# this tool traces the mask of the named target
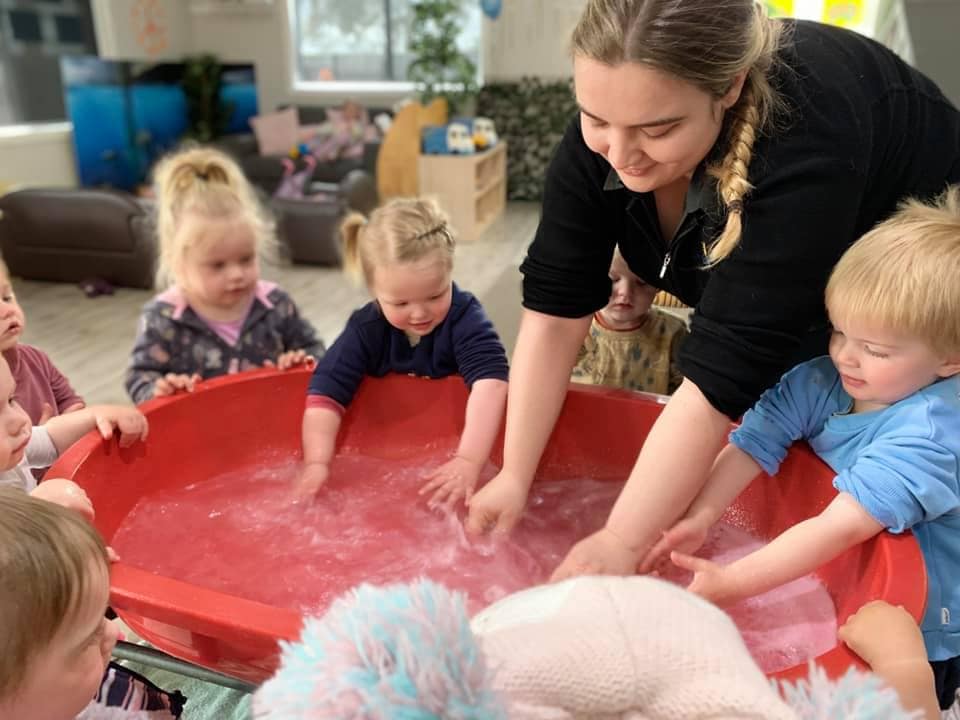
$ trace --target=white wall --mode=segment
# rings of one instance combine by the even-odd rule
[[[571,64],[568,52],[568,43],[571,32],[586,4],[586,0],[505,0],[500,17],[494,21],[484,20],[484,78],[489,81],[503,81],[516,80],[526,75],[550,79],[569,77],[571,73]]]

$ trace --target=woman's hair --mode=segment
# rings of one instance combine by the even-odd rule
[[[0,487],[0,700],[14,695],[26,679],[34,656],[48,647],[65,622],[81,607],[92,582],[91,567],[102,566],[105,578],[108,571],[108,557],[103,541],[94,529],[78,514],[59,505],[34,498],[17,488]]]
[[[344,252],[344,270],[355,277],[362,277],[369,288],[375,268],[390,264],[415,262],[433,253],[439,252],[448,270],[452,270],[455,245],[455,236],[446,216],[435,201],[430,199],[398,198],[373,211],[368,220],[358,213],[349,214],[340,226]]]
[[[903,202],[893,216],[873,228],[847,250],[835,267],[827,284],[825,300],[831,319],[835,322],[851,319],[919,339],[940,355],[960,354],[960,201],[960,186],[951,186],[930,205],[913,199]]]
[[[254,190],[236,163],[225,154],[215,149],[202,147],[189,147],[170,154],[159,162],[154,171],[154,185],[157,198],[157,230],[159,242],[159,255],[157,271],[157,284],[162,288],[175,282],[183,256],[192,238],[186,238],[180,231],[183,220],[191,212],[211,218],[229,219],[240,217],[249,223],[256,239],[257,253],[262,256],[269,256],[275,248],[274,222],[257,198]]]
[[[727,114],[722,159],[708,170],[717,180],[717,189],[726,211],[726,225],[708,251],[707,265],[715,265],[727,257],[738,245],[742,228],[743,200],[751,188],[748,175],[755,139],[773,118],[781,103],[770,79],[782,38],[783,24],[769,18],[762,3],[755,0],[589,0],[572,35],[572,53],[613,67],[625,62],[640,63],[690,82],[716,99],[728,93],[739,73],[746,73],[741,96]]]

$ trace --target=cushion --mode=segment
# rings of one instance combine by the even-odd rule
[[[296,108],[291,107],[280,111],[261,115],[251,118],[250,122],[257,139],[260,155],[285,155],[299,143],[299,121]]]

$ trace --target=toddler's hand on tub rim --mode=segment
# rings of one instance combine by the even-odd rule
[[[551,576],[551,583],[580,575],[611,575],[628,576],[636,573],[638,557],[636,551],[609,529],[604,527],[575,544]]]
[[[521,518],[527,500],[528,486],[517,479],[508,471],[502,470],[466,502],[469,512],[465,522],[466,532],[473,534],[481,534],[492,531],[502,533],[509,532]]]
[[[103,438],[108,439],[112,438],[115,431],[120,433],[119,441],[120,447],[128,447],[138,441],[146,441],[149,429],[147,419],[141,412],[134,407],[120,406],[102,406],[94,408],[96,426]]]
[[[275,367],[282,371],[304,364],[308,364],[314,359],[310,356],[302,349],[283,352],[277,359],[275,365],[271,360],[264,363],[265,367]]]
[[[155,380],[153,397],[162,397],[172,395],[178,392],[193,392],[195,386],[201,379],[200,375],[195,373],[193,375],[169,373]]]

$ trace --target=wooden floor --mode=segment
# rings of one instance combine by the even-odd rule
[[[91,404],[129,402],[121,382],[135,335],[140,308],[153,294],[149,291],[118,289],[114,295],[87,299],[76,285],[36,282],[13,278],[15,290],[26,315],[27,327],[23,340],[46,351],[80,394]],[[503,218],[495,222],[477,242],[458,245],[453,279],[463,288],[476,294],[487,309],[508,347],[512,348],[520,304],[519,265],[533,236],[539,214],[539,204],[510,203]],[[337,269],[298,265],[266,266],[262,274],[288,291],[328,345],[336,338],[350,313],[369,299],[365,289],[356,287]]]

